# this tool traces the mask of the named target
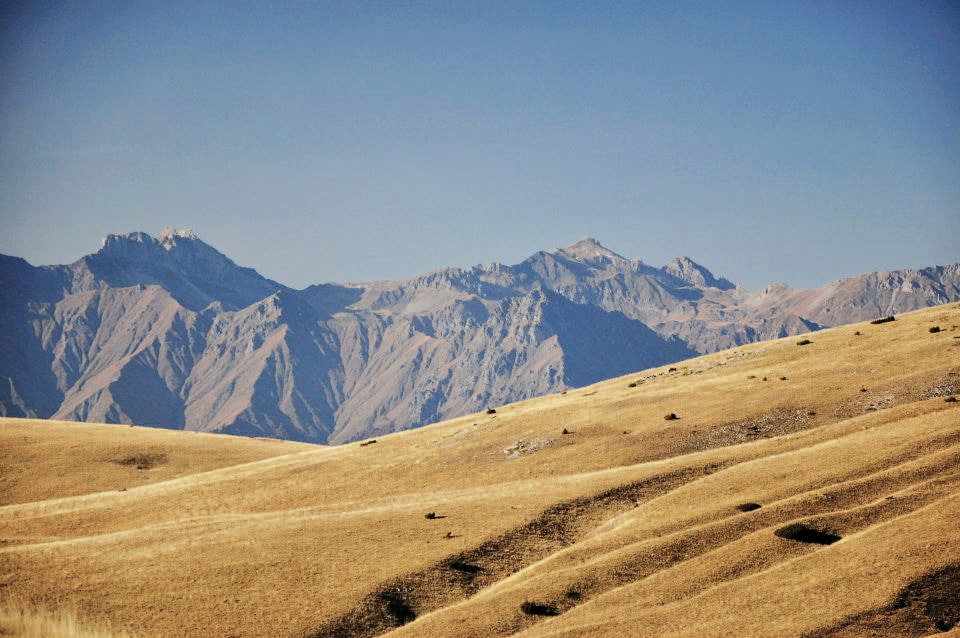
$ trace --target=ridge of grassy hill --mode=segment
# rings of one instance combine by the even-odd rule
[[[32,419],[0,418],[0,506],[57,498],[63,498],[114,490],[122,490],[240,464],[311,449],[312,445],[280,440],[167,430],[155,428]]]

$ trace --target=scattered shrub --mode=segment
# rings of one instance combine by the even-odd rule
[[[134,467],[138,470],[148,470],[166,462],[167,458],[166,454],[160,453],[140,453],[119,459],[114,462],[123,466]]]
[[[805,543],[828,545],[840,540],[842,537],[830,533],[815,529],[801,523],[794,523],[778,529],[773,533],[778,537]]]
[[[768,379],[765,375],[762,379],[762,381],[768,381]]]
[[[812,343],[813,342],[808,339],[802,339],[796,343],[798,346],[802,346],[807,345]]]
[[[778,378],[782,381],[788,380],[786,376],[782,376]]]
[[[891,315],[873,320],[869,323],[876,325],[895,321],[895,316]]]
[[[929,328],[929,333],[939,333],[941,330],[939,326],[933,326]]]
[[[637,387],[638,384],[635,382],[630,382],[627,387],[629,388],[633,388]]]
[[[750,502],[746,502],[748,503],[737,504],[736,509],[742,512],[749,512],[761,508],[761,504]]]
[[[671,373],[677,371],[677,368],[675,367],[671,367],[668,369],[668,373]]]
[[[573,434],[566,428],[564,428],[561,433],[561,434],[566,435]]]
[[[581,592],[571,589],[566,592],[565,595],[568,599],[575,600],[581,600],[582,596]]]
[[[529,615],[550,616],[556,616],[560,613],[556,605],[549,603],[540,603],[528,601],[524,601],[521,606],[522,612]]]
[[[858,330],[853,334],[856,336],[861,336],[862,333]]]
[[[434,512],[427,512],[429,513],[425,514],[425,519],[432,520],[437,519],[437,514]]]
[[[946,402],[951,403],[957,402],[957,400],[956,396],[951,395],[944,398],[945,403]]]
[[[672,412],[665,415],[664,416],[664,420],[670,421],[679,419],[679,417],[674,413]]]
[[[496,409],[492,408],[489,408],[484,412],[489,415],[494,414],[496,413]]]
[[[861,387],[860,390],[860,392],[864,393],[869,391],[868,390],[866,387]]]
[[[747,379],[755,379],[757,378],[756,375],[748,375]]]
[[[372,439],[370,440],[364,441],[359,444],[361,447],[371,445],[377,443],[377,439]]]

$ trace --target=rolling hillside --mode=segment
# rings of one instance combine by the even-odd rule
[[[0,420],[6,505],[0,511],[0,596],[39,609],[70,607],[82,619],[146,636],[648,636],[924,636],[950,630],[960,622],[960,402],[948,400],[960,390],[960,305],[950,304],[898,316],[893,322],[844,326],[775,341],[751,344],[583,387],[349,445],[326,447],[112,426],[62,425],[11,419]],[[167,451],[142,467],[117,464],[118,458],[148,457],[160,447]]]

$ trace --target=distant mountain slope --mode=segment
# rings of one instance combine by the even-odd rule
[[[35,267],[16,257],[0,257],[0,415],[116,422],[337,443],[412,427],[527,398],[744,343],[789,335],[960,299],[960,265],[868,274],[809,290],[793,290],[781,284],[756,292],[745,291],[684,256],[658,268],[619,255],[587,237],[565,248],[538,252],[519,264],[447,268],[404,280],[355,285],[319,284],[298,292],[238,265],[190,232],[167,229],[156,238],[141,232],[107,237],[98,251],[69,265]]]

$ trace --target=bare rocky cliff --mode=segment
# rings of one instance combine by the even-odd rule
[[[409,428],[747,342],[779,337],[960,299],[960,265],[865,274],[807,291],[776,285],[758,292],[747,292],[683,256],[660,268],[620,256],[589,237],[563,249],[536,253],[520,264],[446,268],[406,280],[355,285],[322,284],[295,291],[238,265],[188,231],[167,230],[155,238],[143,233],[108,236],[99,251],[70,265],[34,267],[20,258],[0,256],[0,415],[115,422],[336,443]]]

